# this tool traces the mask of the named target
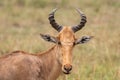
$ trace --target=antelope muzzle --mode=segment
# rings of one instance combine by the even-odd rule
[[[70,73],[72,69],[72,65],[68,64],[67,64],[63,66],[63,73],[66,74],[70,74]]]

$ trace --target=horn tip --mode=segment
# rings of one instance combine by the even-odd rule
[[[53,15],[58,9],[59,8],[54,8],[50,13],[49,15]]]
[[[81,8],[76,8],[77,12],[81,14],[85,14],[79,9]]]
[[[56,12],[58,9],[59,8],[54,8],[52,12]]]

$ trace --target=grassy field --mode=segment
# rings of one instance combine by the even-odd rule
[[[51,0],[53,1],[47,0],[0,0],[0,55],[2,55],[11,52],[15,50],[23,50],[27,52],[34,53],[46,50],[55,44],[53,44],[46,42],[45,42],[40,38],[39,34],[42,33],[48,33],[55,36],[57,35],[57,31],[54,30],[50,25],[48,19],[48,15],[51,11],[53,8],[57,7],[61,8],[56,12],[55,18],[56,17],[57,22],[62,25],[74,25],[79,23],[80,19],[79,15],[75,10],[74,8],[79,8],[85,13],[87,17],[87,21],[88,21],[85,27],[80,31],[76,33],[76,37],[80,37],[84,35],[89,35],[94,36],[94,40],[93,38],[89,43],[83,45],[79,45],[75,47],[73,54],[73,70],[71,74],[66,76],[66,80],[120,80],[120,1],[118,0],[78,0],[74,1],[66,0]],[[61,77],[57,80],[63,80]]]

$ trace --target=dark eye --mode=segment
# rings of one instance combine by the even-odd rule
[[[59,40],[58,44],[61,45],[61,42]]]
[[[77,43],[73,42],[73,46]]]

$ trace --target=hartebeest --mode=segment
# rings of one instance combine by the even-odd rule
[[[74,33],[79,30],[85,25],[86,21],[86,17],[78,8],[77,10],[79,13],[81,17],[81,21],[80,24],[72,27],[58,25],[55,20],[54,18],[54,14],[57,9],[54,9],[49,15],[49,20],[52,27],[56,29],[59,33],[57,37],[55,37],[48,35],[40,34],[43,39],[47,41],[55,43],[55,47],[54,45],[52,48],[45,52],[36,54],[29,54],[23,51],[15,51],[7,55],[0,58],[0,80],[56,80],[57,78],[62,72],[66,74],[69,74],[72,69],[72,50],[75,45],[84,43],[88,41],[93,37],[89,36],[83,36],[82,38],[78,39],[75,38],[75,34]]]

